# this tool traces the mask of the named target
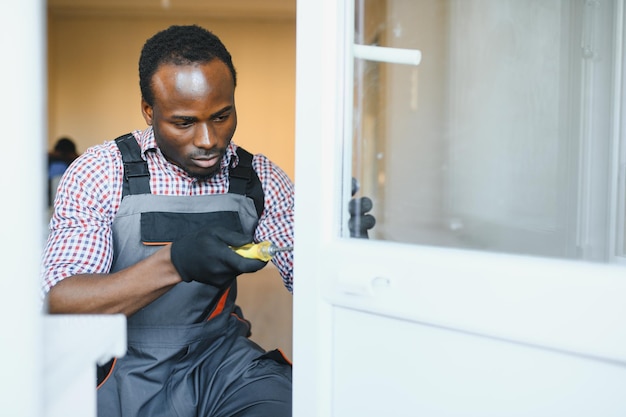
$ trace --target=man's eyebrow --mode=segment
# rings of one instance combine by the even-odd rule
[[[211,118],[217,117],[232,110],[233,109],[233,105],[229,105],[216,112],[211,115]]]
[[[174,115],[170,118],[180,120],[187,122],[193,122],[198,120],[197,117],[193,116],[175,115]]]
[[[191,122],[195,122],[199,119],[195,116],[175,115],[171,115],[171,119],[182,120],[180,121]],[[213,118],[218,117],[232,110],[234,106],[230,105],[227,106],[214,113],[210,115],[210,118]]]

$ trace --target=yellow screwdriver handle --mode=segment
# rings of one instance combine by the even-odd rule
[[[243,257],[251,259],[256,259],[267,262],[271,259],[274,253],[271,249],[273,243],[267,241],[256,243],[257,244],[251,243],[239,247],[233,248],[236,253]]]

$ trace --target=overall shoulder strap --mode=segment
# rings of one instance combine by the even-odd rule
[[[229,170],[229,192],[250,197],[254,202],[258,216],[260,217],[264,209],[264,194],[261,183],[257,175],[252,166],[253,155],[239,146],[236,151],[239,158],[239,162],[237,166]]]
[[[141,158],[141,150],[134,136],[130,132],[115,139],[115,141],[121,153],[124,166],[124,177],[122,198],[127,195],[142,194],[150,194],[149,174],[147,162]]]

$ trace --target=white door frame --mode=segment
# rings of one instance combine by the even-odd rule
[[[626,330],[622,324],[626,313],[626,282],[624,269],[620,266],[416,246],[384,242],[343,239],[339,237],[342,187],[342,132],[343,108],[339,92],[344,91],[341,77],[346,49],[342,25],[345,20],[345,1],[321,0],[315,2],[300,0],[297,5],[296,194],[296,231],[294,301],[294,416],[333,416],[333,315],[336,307],[347,308],[488,337],[619,364],[626,365]]]

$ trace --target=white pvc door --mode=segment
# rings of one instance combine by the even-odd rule
[[[297,197],[294,304],[294,416],[626,416],[626,348],[625,189],[626,143],[623,105],[624,9],[622,0],[305,0],[298,2],[296,175]],[[350,238],[348,207],[352,198],[370,197],[376,222],[365,238]],[[360,185],[353,197],[352,178]]]

